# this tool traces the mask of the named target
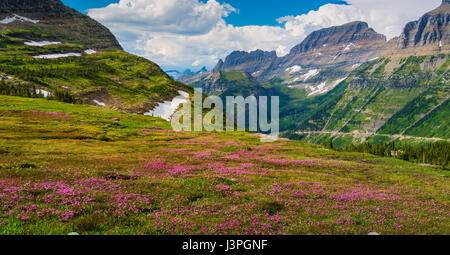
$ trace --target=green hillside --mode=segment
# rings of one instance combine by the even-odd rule
[[[49,39],[56,40],[66,43],[80,44],[87,48],[99,50],[122,50],[122,48],[112,33],[103,25],[87,16],[82,14],[75,10],[66,6],[59,0],[2,0],[0,3],[0,20],[4,18],[12,17],[12,15],[18,15],[25,18],[34,20],[34,23],[28,22],[14,22],[7,24],[0,24],[0,30],[15,29],[23,29],[30,30],[34,32],[47,35]]]
[[[155,64],[148,60],[119,50],[98,52],[90,55],[84,52],[87,46],[73,43],[65,43],[43,46],[33,46],[25,45],[25,42],[36,41],[50,41],[54,39],[45,34],[22,29],[8,29],[0,32],[0,75],[13,77],[10,79],[3,79],[0,83],[0,93],[10,95],[18,95],[32,97],[38,97],[37,89],[46,91],[53,95],[54,99],[59,99],[63,101],[92,104],[96,101],[104,103],[108,107],[124,111],[142,114],[153,108],[159,102],[171,99],[179,94],[177,90],[192,91],[192,89],[178,82],[174,81]],[[79,53],[83,56],[67,57],[52,59],[37,59],[32,56],[52,54],[64,54],[67,53]]]
[[[298,122],[297,131],[300,138],[315,142],[321,142],[335,138],[340,146],[372,140],[371,136],[386,135],[392,136],[389,140],[395,140],[404,136],[413,136],[420,138],[434,138],[449,139],[450,133],[448,118],[448,101],[450,93],[450,88],[448,68],[448,55],[440,55],[438,56],[410,57],[400,60],[398,66],[390,73],[386,73],[384,69],[391,61],[390,59],[381,59],[365,65],[354,72],[349,78],[327,94],[306,100],[312,105],[318,101],[317,108],[310,107],[305,114],[291,116]],[[440,59],[440,63],[434,67],[430,63],[436,63],[436,59]],[[433,68],[424,68],[425,63]],[[287,136],[294,137],[291,131]]]

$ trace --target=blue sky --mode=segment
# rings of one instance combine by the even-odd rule
[[[239,13],[234,13],[225,19],[228,23],[239,26],[252,25],[273,25],[271,26],[279,25],[276,19],[285,16],[294,16],[307,13],[312,10],[316,10],[321,6],[329,3],[338,4],[347,4],[343,1],[307,0],[260,0],[256,1],[242,0],[227,0],[218,2],[225,2],[240,10]]]
[[[86,14],[100,22],[112,31],[126,51],[148,58],[166,69],[176,69],[181,71],[185,69],[198,70],[204,66],[210,69],[214,67],[219,59],[223,59],[234,50],[249,51],[258,49],[277,52],[278,56],[288,54],[291,48],[300,43],[313,31],[327,27],[336,26],[355,21],[365,21],[376,31],[385,35],[389,39],[400,35],[406,23],[416,20],[426,12],[439,6],[442,0],[287,0],[62,0],[65,4]]]
[[[227,3],[239,10],[239,13],[233,13],[224,19],[229,23],[237,26],[256,25],[266,25],[275,26],[279,25],[277,18],[290,15],[294,16],[307,13],[312,10],[317,10],[319,7],[328,3],[337,4],[346,4],[346,1],[336,0],[329,1],[325,0],[246,0],[217,0],[221,3]],[[112,3],[118,3],[119,0],[114,1],[112,0],[61,0],[67,5],[78,10],[79,11],[86,14],[88,9],[105,7]],[[206,0],[201,1],[206,3]]]

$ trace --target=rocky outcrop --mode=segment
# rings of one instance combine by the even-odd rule
[[[224,63],[221,59],[212,72],[228,70],[237,70],[244,71],[259,79],[269,78],[279,76],[283,76],[286,70],[292,70],[295,66],[297,69],[305,67],[304,71],[308,72],[308,68],[317,69],[329,68],[335,66],[349,66],[366,61],[374,57],[375,53],[386,43],[386,37],[376,32],[364,22],[354,22],[343,25],[327,28],[316,31],[312,33],[301,43],[293,48],[287,56],[278,58],[275,52],[267,52],[260,50],[250,52],[236,51],[227,56]]]
[[[212,72],[216,73],[214,72],[220,72],[218,71],[223,70],[224,66],[224,63],[222,59],[220,59],[217,64],[212,71]]]
[[[19,20],[0,24],[0,29],[15,28],[21,28],[39,32],[44,32],[56,40],[68,43],[81,44],[87,48],[107,50],[121,50],[122,48],[114,36],[105,26],[73,9],[66,6],[59,0],[2,0],[0,3],[0,20],[4,20],[18,15],[27,19],[31,19],[35,22],[23,22]]]
[[[418,47],[435,44],[439,44],[441,46],[449,44],[450,37],[449,33],[450,33],[448,25],[450,18],[450,0],[444,0],[440,7],[422,16],[418,21],[414,21],[407,24],[404,29],[403,32],[398,41],[398,48],[409,48]]]
[[[221,59],[214,69],[214,71],[239,70],[245,71],[249,73],[253,73],[266,68],[271,65],[272,62],[277,59],[277,55],[275,51],[269,52],[264,51],[260,50],[250,52],[238,51],[233,52],[228,56],[226,58],[224,63]]]
[[[224,61],[220,60],[214,69],[212,73],[234,70],[244,71],[260,81],[266,82],[274,78],[281,79],[283,83],[293,87],[315,87],[322,86],[325,81],[330,82],[339,81],[346,78],[361,65],[369,61],[395,56],[395,60],[414,55],[421,56],[438,54],[448,52],[449,48],[449,34],[448,27],[450,0],[444,0],[440,7],[426,14],[418,21],[407,23],[403,35],[386,42],[386,37],[378,33],[365,22],[358,21],[319,30],[312,33],[291,50],[289,54],[283,57],[276,57],[275,52],[265,52],[260,50],[248,53],[249,52],[236,51],[229,55]],[[356,86],[369,87],[381,81],[372,80],[361,83]],[[392,73],[397,66],[393,62],[386,67],[387,73]],[[201,83],[205,75],[201,77],[190,77],[190,81]],[[399,84],[400,87],[404,87],[408,84]],[[397,84],[389,84],[391,88]]]
[[[379,34],[369,27],[367,23],[357,21],[340,26],[336,26],[319,30],[312,33],[300,44],[296,46],[291,50],[290,55],[295,55],[300,53],[304,53],[314,49],[318,49],[324,47],[340,46],[340,45],[360,42],[381,41],[386,41],[386,36]]]

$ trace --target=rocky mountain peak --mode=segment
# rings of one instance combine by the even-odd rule
[[[409,22],[405,27],[402,34],[399,39],[398,44],[398,48],[407,48],[424,46],[439,43],[439,47],[450,44],[450,33],[448,25],[450,18],[450,0],[443,0],[442,5],[434,10],[429,12],[424,15],[417,21]]]
[[[218,72],[223,69],[224,63],[222,59],[220,59],[212,71],[214,72]]]
[[[376,32],[371,28],[369,28],[368,24],[364,22],[357,21],[346,24],[339,26],[330,27],[319,30],[312,33],[300,44],[295,47],[291,50],[290,54],[297,54],[307,52],[314,49],[321,48],[325,46],[336,46],[351,43],[363,41],[386,41],[386,37],[383,35]]]
[[[68,43],[80,44],[87,48],[100,49],[108,49],[121,50],[122,48],[112,33],[103,25],[87,16],[82,14],[75,10],[66,6],[59,0],[0,0],[0,30],[12,28],[19,28],[34,31],[45,31],[52,39]]]
[[[213,71],[234,70],[243,70],[252,73],[262,69],[266,65],[277,59],[277,55],[275,51],[268,52],[260,50],[256,50],[251,52],[239,51],[235,51],[226,57],[225,61],[220,60],[216,66]]]
[[[38,18],[43,19],[52,17],[57,16],[65,16],[69,14],[73,15],[76,11],[67,7],[59,0],[2,0],[0,4],[0,14],[5,14],[16,13],[20,15],[29,14],[34,15],[33,18]]]

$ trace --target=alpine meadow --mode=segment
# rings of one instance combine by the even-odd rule
[[[245,42],[263,36],[251,22],[251,32],[230,22],[246,13],[243,5],[230,1],[170,0],[166,1],[146,0],[113,1],[98,9],[71,6],[70,1],[50,0],[0,0],[0,235],[194,235],[369,235],[450,235],[449,183],[450,140],[450,2],[445,0],[439,5],[422,10],[417,20],[404,21],[402,32],[392,38],[375,29],[369,21],[352,20],[315,28],[312,32],[289,39],[291,49],[284,54],[261,43],[244,47],[238,33],[226,36],[194,55],[193,59],[218,63],[195,71],[181,70],[202,65],[171,64],[163,56],[174,54],[190,56],[191,52],[206,45],[201,40],[220,31],[215,27],[205,36],[195,29],[179,32],[180,27],[199,27],[216,13],[211,8],[227,8],[219,26],[224,31],[235,29],[244,33]],[[179,15],[158,16],[158,9],[171,4],[181,9],[192,3],[195,14],[208,16],[188,23]],[[185,108],[192,114],[183,116],[185,129],[175,129],[172,122]],[[167,38],[166,45],[187,44],[170,52],[155,42]],[[329,3],[323,7],[356,8],[358,0],[350,0],[346,5]],[[138,39],[131,35],[145,23],[149,34]],[[159,4],[157,9],[142,17],[157,19],[151,22],[132,12],[138,10],[147,11]],[[196,126],[198,120],[213,122],[214,130]],[[213,47],[236,47],[225,54]],[[282,24],[272,29],[277,32],[286,28]],[[267,32],[267,41],[274,40],[271,33]],[[198,101],[204,102],[203,107],[197,111]],[[130,19],[117,21],[122,14]],[[199,54],[209,54],[211,58],[203,58]],[[211,250],[220,246],[207,246]],[[230,98],[238,98],[230,104]]]

